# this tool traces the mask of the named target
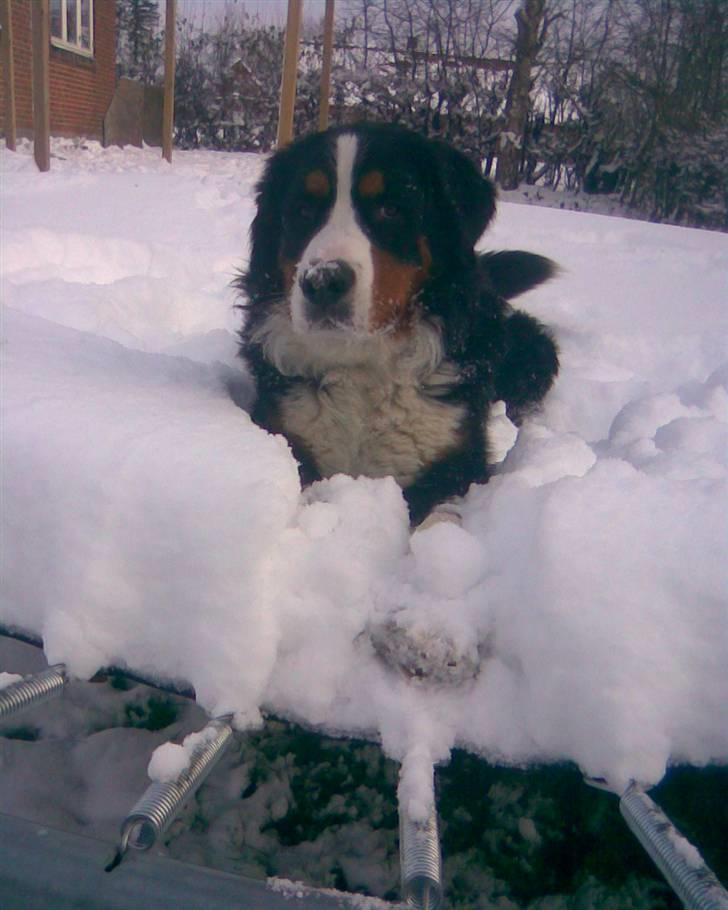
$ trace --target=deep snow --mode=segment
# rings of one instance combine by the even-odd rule
[[[562,266],[560,278],[522,299],[521,305],[554,327],[561,348],[563,371],[542,412],[525,426],[496,478],[465,497],[463,528],[443,524],[410,536],[404,503],[394,481],[335,477],[302,493],[287,445],[257,428],[230,399],[225,385],[233,378],[249,399],[252,391],[235,358],[234,331],[239,319],[228,283],[244,258],[259,158],[248,155],[178,152],[171,168],[153,150],[104,150],[92,143],[57,142],[51,173],[39,176],[26,149],[2,155],[3,592],[0,622],[42,634],[47,656],[83,678],[112,663],[193,683],[201,706],[214,714],[232,711],[240,728],[258,723],[261,708],[322,729],[381,739],[385,751],[411,768],[404,791],[412,812],[424,813],[428,762],[445,761],[456,744],[503,763],[573,760],[589,775],[606,777],[618,791],[633,777],[649,785],[661,779],[669,760],[700,764],[728,759],[728,606],[726,456],[728,449],[728,240],[726,235],[505,203],[482,248],[524,248],[550,256]],[[480,674],[459,687],[408,683],[381,664],[366,630],[386,620],[480,662]]]

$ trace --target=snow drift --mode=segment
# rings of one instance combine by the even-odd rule
[[[329,731],[380,738],[389,755],[408,762],[414,811],[429,761],[445,760],[455,743],[501,762],[571,760],[620,789],[631,779],[654,784],[672,759],[698,764],[728,760],[727,460],[728,444],[728,241],[724,235],[504,203],[483,248],[529,248],[561,263],[561,276],[520,304],[553,327],[561,347],[563,371],[542,412],[525,425],[495,479],[465,497],[463,527],[441,525],[410,535],[405,504],[394,481],[337,476],[302,493],[287,443],[255,427],[226,391],[231,381],[251,395],[235,356],[232,272],[244,259],[257,156],[179,152],[171,168],[151,151],[102,149],[58,142],[51,174],[37,175],[27,152],[3,154],[2,482],[3,588],[0,623],[42,634],[47,656],[84,678],[110,663],[193,683],[200,703],[213,714],[233,712],[240,727],[257,723],[262,708]],[[449,642],[481,668],[459,687],[409,682],[378,659],[367,630],[389,619],[437,647]]]

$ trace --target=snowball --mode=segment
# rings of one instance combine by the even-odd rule
[[[518,435],[518,429],[510,420],[506,413],[506,404],[502,400],[492,404],[488,422],[487,432],[488,444],[488,462],[493,465],[501,463],[505,458],[514,445]]]
[[[150,760],[147,771],[148,776],[152,781],[163,782],[170,782],[178,778],[189,766],[190,754],[183,746],[172,743],[164,743],[155,749]]]
[[[451,522],[444,521],[415,532],[411,539],[411,548],[414,555],[414,575],[416,585],[423,591],[428,591],[443,598],[454,599],[461,596],[478,582],[483,575],[486,567],[484,551],[479,541],[462,528]]]
[[[182,744],[166,743],[156,748],[150,760],[147,773],[151,780],[162,782],[168,782],[176,779],[190,767],[196,753],[203,749],[206,744],[215,738],[218,734],[217,730],[207,727],[200,731],[189,734],[183,740]]]
[[[21,681],[24,678],[20,675],[11,673],[4,672],[0,672],[0,690]]]

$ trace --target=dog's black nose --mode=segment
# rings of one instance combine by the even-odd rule
[[[299,278],[299,285],[307,301],[322,313],[339,308],[347,294],[354,285],[356,278],[354,270],[342,259],[324,261],[318,260],[313,262],[303,273]]]

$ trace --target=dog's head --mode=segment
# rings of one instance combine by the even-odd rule
[[[450,147],[395,126],[362,124],[307,136],[270,157],[258,187],[258,210],[252,225],[250,267],[241,281],[255,322],[255,311],[271,303],[284,301],[293,331],[300,335],[343,332],[360,336],[405,333],[412,326],[425,285],[460,272],[474,263],[473,247],[495,212],[494,187],[463,154]]]

